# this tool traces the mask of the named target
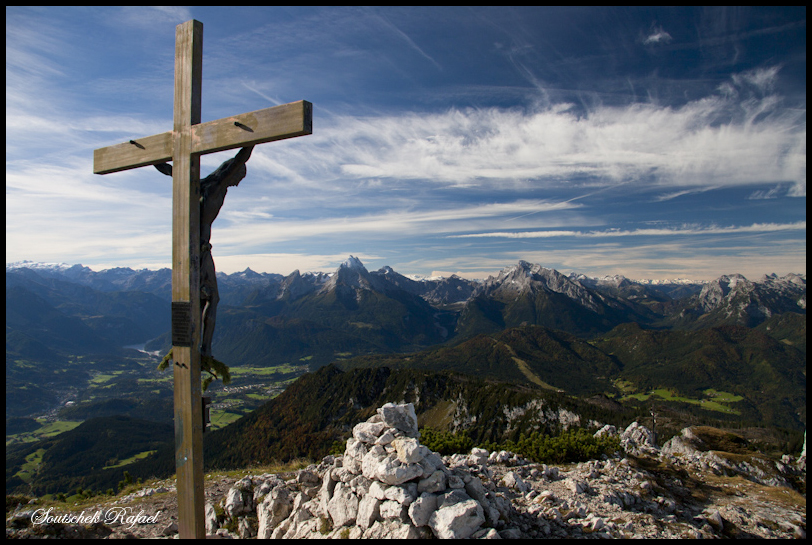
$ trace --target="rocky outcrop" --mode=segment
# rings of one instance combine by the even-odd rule
[[[655,437],[652,431],[636,422],[632,422],[620,435],[621,445],[627,453],[637,455],[652,454],[656,454],[658,450],[655,441]]]
[[[227,494],[222,508],[241,537],[253,537],[251,525],[238,522],[253,518],[248,506],[255,505],[258,538],[530,538],[554,537],[655,538],[746,537],[805,537],[805,514],[772,504],[748,503],[746,509],[735,500],[749,501],[746,494],[725,495],[725,501],[707,504],[685,500],[692,496],[685,483],[673,473],[653,473],[642,468],[636,460],[653,458],[677,468],[685,467],[699,475],[741,475],[753,483],[766,486],[790,486],[779,476],[806,470],[790,457],[770,471],[746,462],[735,463],[709,450],[689,427],[658,449],[652,432],[635,421],[620,433],[612,426],[604,426],[595,435],[619,435],[624,453],[566,467],[532,463],[513,453],[475,448],[469,453],[442,457],[420,444],[414,406],[386,404],[373,417],[355,426],[342,456],[327,456],[320,464],[298,472],[295,477],[284,482],[272,474],[238,481]]]
[[[682,430],[681,435],[673,437],[663,445],[658,454],[660,458],[675,467],[687,467],[696,472],[708,472],[718,476],[740,476],[755,483],[773,487],[794,488],[792,482],[804,476],[806,468],[804,451],[797,460],[789,455],[783,456],[781,461],[771,461],[762,456],[752,456],[747,460],[733,460],[708,449],[704,442],[694,433],[693,428],[689,427]]]

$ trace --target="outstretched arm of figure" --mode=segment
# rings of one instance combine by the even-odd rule
[[[254,146],[248,146],[242,148],[236,155],[230,165],[228,167],[230,171],[238,168],[246,163],[250,157]],[[168,163],[154,164],[154,167],[160,172],[168,176],[172,176],[172,166]]]
[[[236,154],[234,158],[227,160],[220,165],[207,179],[220,181],[228,179],[235,173],[239,171],[245,164],[249,158],[253,149],[253,146],[249,146],[243,148]]]
[[[169,176],[172,176],[172,165],[171,165],[167,163],[163,163],[159,164],[154,165],[157,170],[162,173]]]
[[[251,155],[254,145],[251,146],[243,147],[236,155],[234,158],[234,164],[238,166],[243,165],[247,162]]]

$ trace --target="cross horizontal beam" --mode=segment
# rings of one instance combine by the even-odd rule
[[[263,143],[312,134],[312,103],[302,100],[291,103],[237,115],[191,126],[192,146],[192,154],[200,155]],[[94,150],[94,174],[106,174],[171,161],[173,152],[173,135],[171,131],[127,142]]]

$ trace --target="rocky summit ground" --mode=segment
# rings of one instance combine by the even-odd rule
[[[530,463],[514,454],[473,449],[471,453],[442,457],[420,444],[413,406],[387,404],[366,422],[356,425],[343,456],[329,456],[318,463],[294,471],[206,475],[206,526],[209,537],[230,538],[580,538],[806,538],[805,455],[797,459],[785,455],[781,461],[762,456],[712,450],[695,428],[688,428],[659,448],[651,431],[635,423],[619,433],[609,425],[597,433],[619,434],[624,452],[583,463],[558,466]],[[6,516],[6,537],[172,538],[177,536],[177,504],[173,480],[160,481],[108,501],[69,507],[35,503],[19,506]],[[67,520],[80,514],[86,518],[80,522]]]

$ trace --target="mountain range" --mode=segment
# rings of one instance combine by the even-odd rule
[[[657,283],[632,281],[621,276],[591,278],[575,273],[567,275],[523,260],[480,282],[456,277],[413,280],[386,267],[370,272],[352,255],[331,274],[294,272],[287,276],[250,271],[217,275],[221,300],[212,350],[229,365],[269,366],[306,358],[313,369],[347,355],[408,352],[446,343],[454,344],[484,333],[491,334],[513,326],[536,325],[566,332],[587,339],[606,333],[621,324],[633,322],[654,329],[698,329],[724,325],[756,326],[774,315],[789,312],[805,314],[805,275],[767,276],[753,282],[738,274],[726,275],[707,283]],[[96,272],[80,265],[44,265],[24,262],[6,265],[7,354],[34,354],[48,361],[73,353],[113,352],[122,346],[146,343],[147,351],[169,351],[169,307],[171,299],[171,270],[154,271],[119,268]]]
[[[248,366],[259,368],[305,361],[311,369],[336,361],[358,356],[412,352],[438,346],[453,346],[483,334],[492,336],[506,329],[533,325],[575,336],[581,342],[601,337],[622,324],[638,323],[643,329],[696,331],[725,325],[755,327],[774,317],[795,314],[805,317],[805,275],[767,275],[754,282],[734,273],[703,283],[680,280],[661,283],[634,281],[618,275],[594,278],[575,273],[567,275],[523,260],[480,282],[456,277],[413,280],[386,267],[370,272],[352,255],[332,273],[294,272],[287,276],[250,271],[217,275],[221,299],[213,347],[215,355],[231,367]],[[64,387],[80,387],[90,379],[77,357],[105,354],[127,359],[137,353],[124,351],[123,346],[144,344],[147,351],[166,353],[170,347],[171,270],[152,271],[117,268],[96,272],[80,265],[47,265],[25,262],[6,265],[6,329],[7,397],[11,414],[21,416],[32,413],[32,408],[58,402],[56,391]],[[789,326],[782,340],[805,350],[805,339],[799,338]]]
[[[303,362],[312,370],[291,385],[282,395],[208,437],[208,458],[216,465],[252,463],[275,457],[318,456],[345,432],[344,423],[364,417],[364,411],[383,402],[414,398],[424,420],[455,431],[468,430],[482,438],[507,438],[511,428],[498,411],[525,411],[529,403],[552,403],[567,409],[557,417],[626,421],[631,411],[649,413],[645,400],[659,387],[675,419],[717,418],[796,430],[805,426],[805,275],[766,275],[755,282],[733,273],[708,282],[646,282],[615,276],[595,278],[558,271],[522,261],[481,282],[457,278],[412,279],[387,267],[371,272],[352,255],[332,273],[294,272],[286,276],[250,271],[217,275],[221,297],[213,351],[228,366],[259,368]],[[26,263],[6,265],[6,324],[7,418],[29,416],[66,403],[65,391],[79,391],[101,376],[133,376],[114,384],[107,399],[85,402],[69,408],[87,422],[76,434],[119,423],[111,415],[122,414],[170,423],[172,411],[154,411],[171,401],[171,387],[152,387],[155,363],[127,345],[163,352],[169,350],[170,271],[115,269],[95,272],[86,267]],[[142,471],[172,471],[171,448],[143,443],[157,454],[139,463]],[[38,449],[32,444],[14,450],[18,466],[7,466],[7,482]],[[45,474],[51,483],[88,483],[87,477]],[[14,426],[33,424],[27,419],[16,419]],[[100,424],[92,416],[109,418]]]

